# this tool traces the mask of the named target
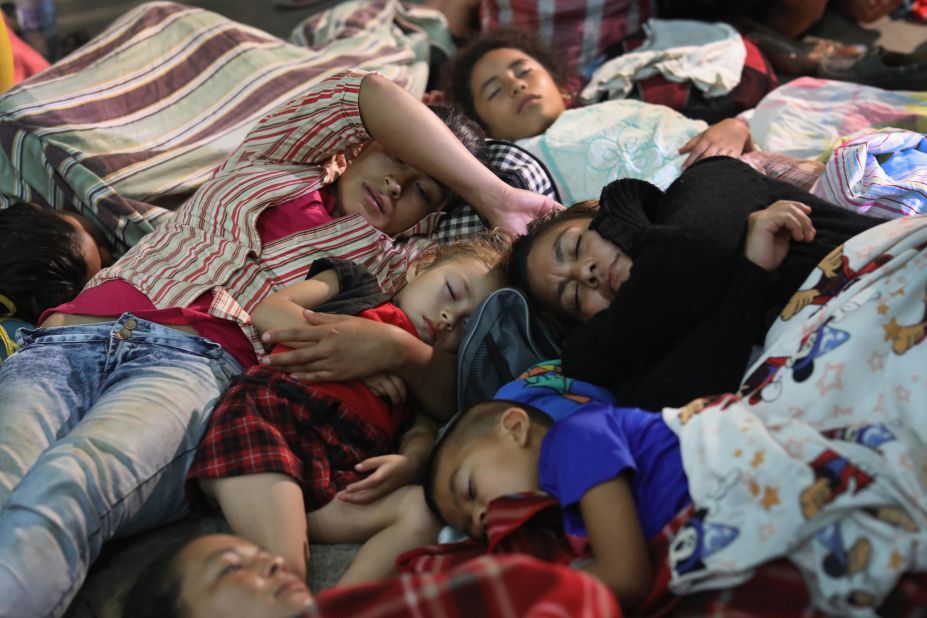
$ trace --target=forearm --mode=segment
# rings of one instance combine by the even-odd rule
[[[601,581],[612,591],[621,607],[625,610],[631,609],[645,599],[649,591],[649,580],[636,579],[632,582],[625,582],[615,576],[614,567],[596,559],[592,559],[591,561],[581,566],[581,570],[596,577]]]
[[[492,221],[494,206],[501,204],[507,187],[487,168],[471,155],[439,118],[425,106],[397,85],[378,75],[367,75],[360,88],[359,105],[363,122],[369,133],[383,148],[408,164],[427,173],[462,197],[482,215]]]
[[[305,326],[306,322],[303,314],[304,308],[292,302],[281,299],[271,301],[264,301],[253,310],[251,314],[252,325],[262,334],[270,330],[286,328],[299,328]]]
[[[424,466],[433,447],[437,431],[437,427],[434,421],[428,416],[424,414],[418,414],[413,425],[402,437],[399,448],[399,453],[413,463],[417,472],[417,476],[424,473]]]
[[[438,350],[407,333],[403,331],[396,333],[394,344],[396,351],[393,357],[397,360],[389,370],[404,380],[412,396],[431,417],[439,421],[444,421],[450,418],[456,410],[456,355]]]

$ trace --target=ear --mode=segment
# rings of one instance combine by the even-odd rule
[[[518,407],[512,406],[507,409],[502,415],[500,419],[500,426],[503,434],[514,439],[519,446],[524,446],[527,444],[531,426],[531,422],[527,412],[523,409]]]
[[[410,283],[415,279],[425,270],[426,266],[424,265],[422,260],[417,260],[412,262],[407,269],[405,277],[406,279],[406,283]]]
[[[565,107],[569,110],[573,103],[573,94],[566,88],[562,87],[559,89]]]

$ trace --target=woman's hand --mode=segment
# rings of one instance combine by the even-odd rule
[[[739,157],[742,153],[753,151],[753,145],[748,125],[742,121],[732,118],[728,118],[710,127],[690,140],[678,150],[680,154],[690,153],[681,167],[685,169],[701,159],[713,156],[722,156]]]
[[[357,504],[367,504],[399,488],[415,481],[418,471],[418,464],[414,459],[400,454],[390,454],[367,459],[357,464],[354,468],[360,472],[371,472],[366,478],[351,484],[338,494],[338,498],[346,502]]]
[[[816,234],[809,215],[812,209],[803,203],[787,200],[779,200],[763,210],[752,213],[749,217],[744,252],[747,259],[768,271],[777,269],[788,253],[790,241],[811,242]]]
[[[407,391],[405,383],[401,378],[393,374],[387,373],[381,373],[362,379],[363,383],[367,386],[374,395],[387,398],[392,405],[399,405],[407,401]]]
[[[355,316],[325,314],[305,310],[306,326],[268,331],[263,335],[262,340],[265,344],[281,343],[294,349],[290,351],[269,355],[263,359],[262,364],[291,373],[294,378],[310,381],[341,381],[366,378],[378,373],[386,373],[393,369],[392,365],[401,361],[401,354],[396,345],[393,336],[395,327]]]

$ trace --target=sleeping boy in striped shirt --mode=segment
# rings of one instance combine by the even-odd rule
[[[461,196],[493,224],[521,231],[525,222],[553,205],[547,198],[509,187],[478,161],[437,116],[397,85],[378,75],[349,70],[331,77],[264,117],[251,129],[242,144],[164,225],[147,235],[112,266],[99,272],[73,302],[50,309],[39,320],[41,328],[25,333],[23,347],[3,363],[0,373],[0,536],[0,572],[17,575],[0,578],[0,597],[21,616],[62,614],[106,540],[175,520],[187,512],[183,481],[216,400],[229,384],[229,379],[267,355],[250,313],[268,296],[305,277],[310,264],[322,257],[337,257],[363,264],[390,295],[403,285],[408,265],[435,243],[421,235],[402,240],[390,235],[443,206],[451,193]],[[438,397],[453,398],[453,390],[432,379],[424,386]],[[439,352],[421,341],[422,363]],[[415,372],[417,361],[411,358],[406,370]]]

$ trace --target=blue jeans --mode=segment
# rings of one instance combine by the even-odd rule
[[[174,520],[186,512],[183,481],[214,403],[241,366],[216,343],[125,314],[113,322],[25,331],[22,348],[0,366],[0,613],[0,617],[62,615],[81,585],[105,541]]]

